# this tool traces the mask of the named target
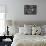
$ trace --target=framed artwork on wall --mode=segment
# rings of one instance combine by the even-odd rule
[[[24,14],[27,15],[36,15],[37,13],[37,5],[24,5]]]

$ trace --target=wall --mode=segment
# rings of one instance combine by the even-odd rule
[[[8,14],[6,15],[6,19],[9,20],[24,21],[46,21],[46,7],[45,3],[46,5],[46,0],[0,0],[0,4],[6,4],[7,6],[7,10]],[[24,5],[27,5],[25,4],[33,5],[33,4],[37,5],[37,15],[28,15],[30,16],[24,15]]]
[[[16,0],[15,4],[16,8],[15,6],[16,11],[15,9],[15,14],[16,20],[23,21],[46,21],[46,10],[45,7],[46,9],[45,3],[46,5],[46,1],[44,0],[45,1],[41,0],[43,1],[39,0],[18,0],[20,1]],[[24,5],[26,5],[27,4],[32,5],[33,4],[37,5],[37,15],[33,15],[25,16],[24,13]]]

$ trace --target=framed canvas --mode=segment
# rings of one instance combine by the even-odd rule
[[[37,13],[37,5],[24,5],[24,14],[27,15],[36,15]]]

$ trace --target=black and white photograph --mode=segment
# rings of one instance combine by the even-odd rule
[[[37,5],[24,5],[24,14],[29,15],[36,15],[37,13]]]
[[[46,6],[45,3],[46,5],[46,0],[0,0],[0,46],[46,46]]]

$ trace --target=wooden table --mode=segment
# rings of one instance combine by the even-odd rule
[[[0,36],[0,42],[2,42],[2,39],[10,38],[12,41],[13,43],[13,36]]]
[[[13,37],[11,36],[0,36],[0,46],[11,46],[12,42],[13,42]],[[12,41],[3,41],[3,39],[7,39],[5,38],[10,38]]]

